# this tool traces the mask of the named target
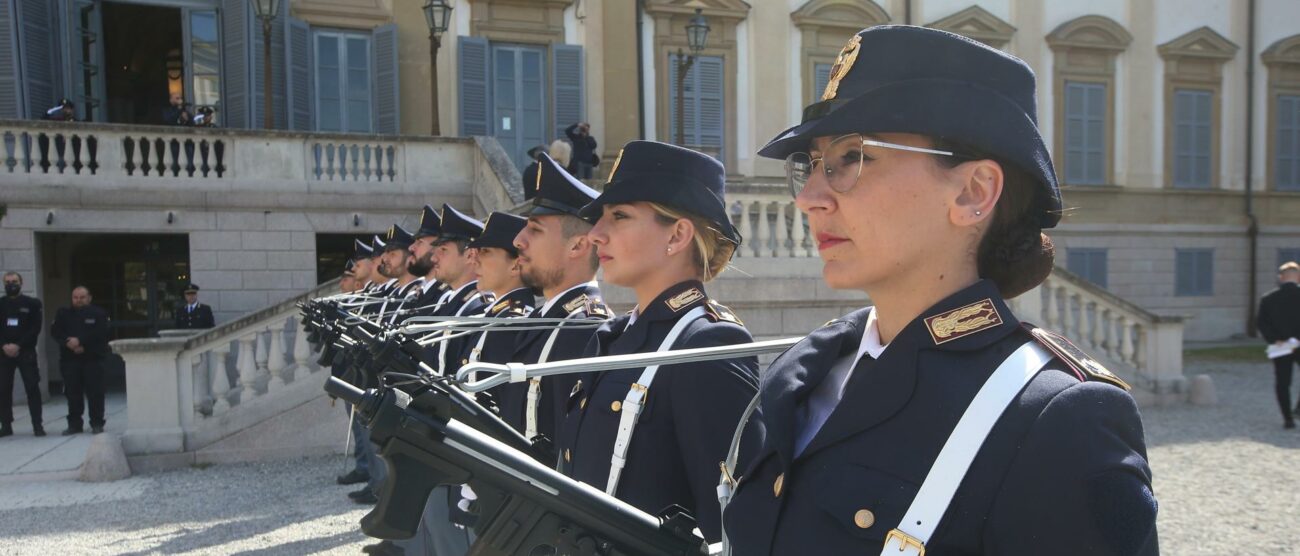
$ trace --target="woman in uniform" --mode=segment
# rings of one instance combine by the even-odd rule
[[[625,145],[602,195],[581,210],[581,216],[596,223],[589,234],[607,282],[633,290],[638,304],[633,311],[610,321],[598,331],[588,348],[589,355],[616,355],[752,342],[751,335],[729,310],[709,299],[703,285],[724,270],[741,238],[727,218],[724,201],[725,172],[719,161],[694,151],[656,142],[638,141]],[[715,542],[722,535],[716,489],[719,467],[738,420],[756,391],[756,359],[748,358],[592,373],[582,377],[569,398],[565,422],[557,436],[561,471],[656,516],[674,504],[695,517],[704,536]]]
[[[867,292],[874,305],[826,324],[774,361],[761,382],[758,409],[748,421],[747,432],[764,435],[761,448],[741,454],[724,520],[733,554],[748,556],[776,554],[1156,554],[1155,503],[1138,409],[1121,381],[1059,336],[1018,321],[1004,301],[1035,288],[1053,269],[1053,247],[1043,230],[1058,223],[1062,203],[1052,163],[1036,125],[1034,74],[1021,60],[958,35],[919,27],[885,26],[861,31],[841,52],[821,101],[806,108],[802,123],[778,135],[759,154],[784,160],[797,207],[807,215],[828,286]]]

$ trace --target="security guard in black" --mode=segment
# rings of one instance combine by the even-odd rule
[[[89,420],[93,431],[101,433],[105,423],[103,373],[102,359],[109,353],[109,316],[102,308],[90,304],[91,296],[85,288],[79,287],[73,290],[72,306],[60,308],[51,327],[51,337],[60,344],[60,368],[68,401],[68,428],[65,434],[73,434],[83,431],[83,414],[85,406],[89,404]]]
[[[35,433],[39,436],[44,434],[42,423],[42,399],[39,387],[39,371],[36,348],[42,325],[42,303],[35,298],[21,294],[22,279],[16,272],[4,275],[5,294],[0,300],[0,345],[4,348],[0,355],[0,436],[12,435],[12,391],[16,371],[21,373],[28,406]]]

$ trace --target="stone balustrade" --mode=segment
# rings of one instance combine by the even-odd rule
[[[803,213],[795,206],[793,198],[784,193],[767,193],[763,194],[743,193],[728,195],[729,212],[733,223],[740,231],[745,240],[735,256],[760,258],[793,257],[800,258],[817,257],[814,240],[808,232],[807,220]]]

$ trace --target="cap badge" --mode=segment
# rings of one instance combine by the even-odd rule
[[[936,345],[942,344],[998,326],[1003,322],[990,298],[935,316],[930,317],[925,319],[925,323]]]
[[[622,157],[624,153],[621,148],[620,151],[612,167],[609,175],[606,181],[607,185],[612,182],[617,171]]]
[[[674,312],[679,311],[683,308],[697,301],[705,298],[705,294],[696,288],[692,288],[667,299],[666,303]]]
[[[537,174],[535,186],[535,191],[540,191],[540,187],[542,182],[542,178],[544,170],[544,165],[538,163],[537,170]]]
[[[836,97],[840,81],[849,71],[857,59],[860,50],[861,36],[855,34],[840,52],[830,72],[829,80],[821,98],[822,101],[830,100]]]

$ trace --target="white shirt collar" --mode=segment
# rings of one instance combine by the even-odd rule
[[[426,293],[438,282],[434,279],[428,278],[421,278],[425,281],[422,284],[422,293]]]
[[[543,305],[541,313],[543,315],[547,314],[549,311],[559,299],[563,297],[568,293],[579,288],[585,288],[589,287],[593,288],[598,287],[597,281],[593,280],[592,281],[578,284],[569,288],[547,300]]]
[[[873,306],[868,315],[864,331],[855,360],[855,365],[857,360],[861,359],[864,353],[869,355],[874,359],[879,359],[889,345],[881,343],[875,310]]]

